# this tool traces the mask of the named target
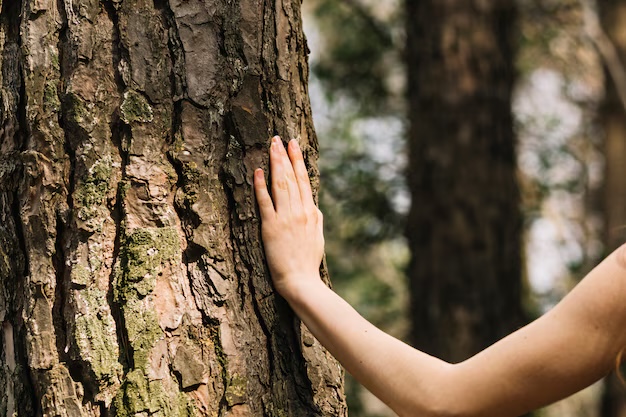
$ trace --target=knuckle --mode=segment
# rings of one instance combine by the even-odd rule
[[[288,186],[287,179],[283,177],[276,180],[275,185],[276,188],[280,190],[287,190]]]
[[[307,216],[305,212],[303,211],[299,211],[295,213],[294,213],[293,217],[294,221],[298,222],[299,223],[306,223],[307,221]]]
[[[316,208],[308,207],[307,206],[306,211],[307,218],[314,220],[317,220],[318,216],[317,211],[314,209]]]
[[[266,205],[269,201],[270,200],[269,195],[265,194],[267,193],[259,192],[256,196],[257,200],[260,205]]]
[[[289,220],[287,216],[283,214],[284,215],[278,215],[275,221],[276,228],[280,229],[284,229],[285,226],[289,224]]]

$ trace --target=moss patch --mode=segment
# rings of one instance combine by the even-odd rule
[[[78,292],[84,307],[84,314],[78,315],[75,320],[74,336],[81,355],[89,364],[92,371],[99,381],[107,380],[111,383],[118,381],[122,370],[118,361],[119,351],[116,342],[115,323],[107,308],[106,293],[96,288],[86,288]]]
[[[44,107],[44,111],[49,112],[56,112],[60,109],[61,103],[59,99],[58,94],[56,82],[52,80],[47,80],[44,90],[44,102],[43,100]]]
[[[70,276],[72,283],[81,286],[88,286],[91,282],[91,274],[90,270],[86,267],[80,264],[75,264],[72,268]]]
[[[151,122],[153,119],[153,112],[151,106],[143,95],[133,90],[129,90],[124,93],[124,99],[120,107],[121,118],[125,123],[130,124],[134,122]]]
[[[52,68],[56,70],[56,71],[60,71],[60,67],[59,56],[56,52],[51,52],[50,55],[50,57]],[[1,1],[0,4],[1,6]]]
[[[146,309],[146,305],[139,300],[129,300],[122,308],[129,342],[133,352],[133,356],[134,368],[144,370],[148,368],[150,356],[152,349],[158,340],[164,337],[164,333],[160,327],[156,313],[152,310]]]
[[[93,118],[93,113],[89,108],[87,103],[77,95],[73,93],[67,93],[64,98],[64,103],[67,109],[66,113],[67,117],[68,127],[73,128],[78,128],[83,129],[89,133],[95,125],[95,122]]]
[[[74,195],[75,206],[78,208],[77,216],[81,223],[82,228],[92,232],[101,231],[104,220],[103,214],[106,214],[106,200],[110,187],[109,182],[112,172],[112,160],[110,155],[97,161],[91,168],[88,174],[77,188]]]
[[[114,295],[116,299],[122,306],[128,338],[133,351],[133,356],[135,368],[144,369],[148,364],[150,352],[156,341],[163,336],[156,314],[143,299],[152,292],[156,284],[156,277],[161,271],[164,264],[179,261],[181,257],[180,240],[175,228],[142,228],[134,231],[123,239],[120,255],[120,270],[114,284]]]
[[[195,408],[189,399],[184,393],[178,392],[167,392],[162,381],[158,380],[153,381],[149,381],[145,373],[139,370],[134,370],[129,373],[123,385],[117,395],[114,401],[117,417],[128,417],[143,413],[151,415],[158,413],[158,415],[165,417],[192,417],[196,415]]]
[[[227,388],[225,394],[225,398],[229,406],[233,407],[232,406],[245,403],[247,399],[247,380],[243,377],[235,373],[230,380]]]
[[[154,289],[157,274],[161,272],[162,265],[180,260],[181,256],[180,240],[176,229],[169,227],[163,228],[141,228],[134,231],[124,239],[121,255],[122,276],[116,287],[116,294],[119,299],[128,300],[136,296],[145,297]]]
[[[178,384],[172,379],[150,381],[147,375],[150,364],[150,356],[156,343],[165,336],[159,324],[157,315],[147,297],[154,289],[157,277],[166,265],[181,261],[180,239],[176,228],[165,227],[163,228],[139,228],[124,236],[121,243],[120,262],[114,283],[114,297],[121,307],[126,331],[132,355],[133,368],[129,371],[114,401],[118,416],[134,416],[138,413],[153,414],[164,416],[195,416],[195,410],[187,396],[178,390]]]
[[[116,415],[119,417],[133,416],[137,413],[145,411],[149,411],[150,397],[148,390],[148,383],[146,375],[140,370],[133,370],[126,375],[126,378],[114,401],[114,405],[116,410]]]

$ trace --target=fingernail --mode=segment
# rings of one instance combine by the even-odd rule
[[[254,176],[258,179],[263,179],[263,170],[261,168],[257,168],[254,173]]]
[[[280,137],[277,135],[273,137],[272,140],[273,143],[278,144],[280,141]]]
[[[295,139],[291,139],[290,144],[294,150],[298,150],[299,148],[299,144],[297,140]]]

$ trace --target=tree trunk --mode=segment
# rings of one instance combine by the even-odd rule
[[[518,327],[524,321],[521,306],[521,216],[516,174],[515,143],[512,124],[511,99],[514,78],[512,36],[516,13],[514,2],[503,0],[460,1],[446,0],[407,0],[407,56],[409,80],[410,159],[408,175],[412,198],[407,231],[412,258],[409,268],[412,325],[411,338],[416,347],[451,361],[460,361],[472,355]]]
[[[616,85],[607,71],[606,80],[606,89],[604,102],[600,108],[600,121],[604,131],[605,179],[604,188],[605,244],[607,253],[614,250],[626,241],[626,176],[624,170],[626,166],[626,110],[620,101]],[[600,0],[598,3],[601,22],[606,34],[614,45],[621,63],[626,62],[626,1],[620,0]],[[626,417],[626,398],[624,394],[624,386],[617,375],[613,374],[605,379],[605,389],[603,394],[601,417]]]
[[[1,71],[0,206],[0,312],[2,347],[0,378],[0,415],[118,416],[345,416],[341,368],[295,318],[285,302],[273,293],[263,254],[251,181],[254,168],[267,165],[268,138],[274,134],[300,138],[311,174],[317,184],[317,149],[307,92],[307,48],[301,25],[300,1],[217,0],[3,0],[0,17]]]

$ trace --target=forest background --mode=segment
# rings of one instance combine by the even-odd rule
[[[515,176],[519,185],[521,270],[519,274],[524,321],[531,320],[554,306],[616,243],[623,241],[625,216],[623,172],[626,157],[624,136],[619,135],[623,109],[623,86],[626,39],[619,26],[626,27],[626,1],[522,0],[508,4],[514,14],[511,41],[514,81],[511,102],[515,139]],[[399,0],[310,0],[303,2],[305,31],[311,51],[310,60],[312,71],[310,90],[314,119],[320,143],[321,204],[326,220],[327,260],[335,288],[368,319],[386,331],[408,341],[416,319],[411,312],[411,246],[406,236],[412,190],[406,176],[417,169],[408,162],[413,118],[408,78],[409,46],[405,48],[414,17]],[[535,413],[540,416],[624,416],[624,391],[610,378],[570,398]],[[349,377],[346,386],[350,415],[360,417],[393,416],[392,412]],[[436,141],[453,141],[454,133],[443,130]],[[423,28],[422,32],[442,32],[445,27]],[[453,125],[456,113],[441,116]],[[464,9],[460,3],[446,2],[449,8]],[[487,294],[491,289],[477,287],[472,290]],[[446,23],[434,17],[430,26]],[[451,336],[450,344],[456,344],[461,336]],[[432,223],[449,221],[432,217]],[[427,298],[418,292],[413,298]],[[475,20],[485,19],[476,12]]]

